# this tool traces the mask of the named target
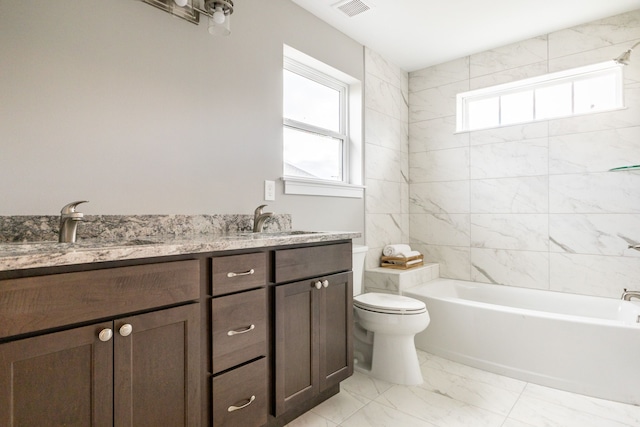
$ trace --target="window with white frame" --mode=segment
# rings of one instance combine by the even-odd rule
[[[343,182],[345,175],[345,167],[348,156],[348,142],[346,132],[348,86],[320,72],[291,59],[285,58],[283,74],[283,109],[284,175],[289,176]]]
[[[362,181],[361,130],[361,83],[355,79],[292,48],[285,45],[283,67],[283,170],[286,194],[299,194],[347,197],[362,197],[363,193]]]
[[[613,110],[623,108],[623,83],[622,66],[612,61],[577,68],[458,94],[457,99],[457,131],[462,132],[579,115]]]

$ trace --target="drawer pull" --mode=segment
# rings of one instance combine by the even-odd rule
[[[239,276],[253,275],[255,272],[255,270],[254,269],[250,269],[249,271],[238,273],[232,272],[228,272],[227,275],[228,278],[231,278]]]
[[[245,328],[237,330],[232,330],[227,332],[228,337],[229,336],[232,336],[246,333],[250,331],[255,329],[255,324],[251,324],[251,325]]]
[[[256,399],[255,395],[252,395],[248,402],[246,404],[239,406],[231,406],[227,408],[228,412],[231,412],[239,410],[247,407]]]

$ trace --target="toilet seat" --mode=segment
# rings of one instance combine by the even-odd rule
[[[421,314],[427,312],[426,306],[423,302],[416,299],[398,295],[378,293],[366,293],[353,297],[354,306],[358,308],[378,313],[403,315],[410,314]]]

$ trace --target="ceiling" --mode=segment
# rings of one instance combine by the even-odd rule
[[[640,0],[291,0],[297,4],[352,38],[383,56],[389,61],[409,72],[501,46],[640,8]],[[334,7],[346,2],[363,10],[368,6],[368,10],[351,17]]]

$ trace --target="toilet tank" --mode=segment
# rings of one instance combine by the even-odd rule
[[[355,296],[361,294],[363,290],[364,268],[366,255],[368,250],[368,246],[358,245],[352,245],[352,259],[353,281],[353,295]]]

